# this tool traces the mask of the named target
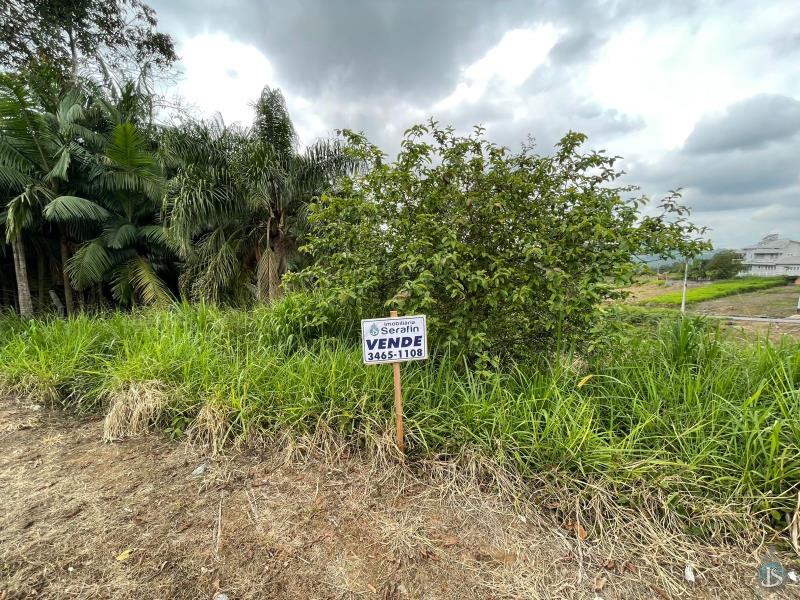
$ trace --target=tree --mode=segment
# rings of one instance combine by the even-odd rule
[[[277,298],[281,293],[281,279],[293,260],[299,258],[298,248],[305,229],[307,206],[312,198],[353,166],[336,141],[320,140],[300,153],[295,132],[280,90],[265,88],[255,106],[255,117],[252,129],[228,127],[219,122],[186,124],[183,128],[168,132],[162,141],[161,152],[165,165],[175,173],[169,180],[166,209],[168,222],[179,240],[186,263],[184,282],[191,296],[216,300],[244,301],[252,284],[255,297],[261,300]]]
[[[23,230],[39,227],[44,208],[52,205],[53,213],[70,214],[72,220],[102,218],[106,212],[95,203],[78,195],[80,181],[73,177],[102,141],[102,136],[82,124],[85,113],[84,99],[78,91],[67,92],[50,111],[22,79],[14,75],[2,74],[0,78],[0,180],[9,194],[6,206],[6,237],[10,241],[16,238],[17,249],[24,249]],[[57,234],[59,241],[65,299],[68,315],[74,310],[71,286],[65,268],[70,255],[70,242],[67,228],[63,220],[58,222]],[[14,260],[21,269],[27,270],[23,257]]]
[[[80,290],[106,282],[110,283],[113,296],[120,304],[129,305],[139,302],[147,304],[162,303],[171,300],[171,295],[159,272],[167,269],[171,259],[171,246],[165,229],[157,220],[162,184],[155,164],[154,153],[134,125],[124,121],[113,128],[105,141],[103,152],[91,174],[89,182],[101,208],[90,222],[96,227],[97,235],[81,245],[69,262],[67,271],[74,286]],[[86,215],[73,212],[68,203],[53,203],[44,208],[45,217],[56,222],[85,221]]]
[[[690,261],[688,271],[688,279],[701,280],[705,279],[709,276],[707,272],[708,260],[697,258]]]
[[[166,130],[159,141],[159,156],[167,176],[165,199],[166,221],[178,245],[179,254],[184,261],[180,282],[181,292],[191,298],[202,298],[214,302],[245,303],[252,295],[249,289],[254,261],[251,250],[254,242],[249,236],[247,210],[244,193],[234,171],[233,165],[246,142],[247,131],[235,126],[227,126],[220,121],[190,121]]]
[[[736,251],[730,250],[720,250],[706,262],[706,274],[713,280],[733,278],[745,269],[741,262],[741,256]]]
[[[82,65],[95,70],[105,67],[118,71],[134,71],[139,74],[143,68],[167,68],[177,59],[171,37],[156,30],[157,20],[154,10],[139,0],[6,0],[0,12],[0,66],[19,72],[41,62],[55,66],[66,79],[77,82]]]
[[[314,287],[320,295],[320,310],[333,306],[339,314],[375,316],[396,308],[401,314],[426,313],[433,341],[485,363],[504,355],[514,357],[551,347],[556,342],[587,342],[605,300],[619,295],[618,288],[631,280],[637,255],[694,255],[707,244],[697,237],[702,231],[690,224],[675,192],[663,200],[656,216],[644,216],[640,209],[645,199],[624,199],[633,188],[612,185],[621,174],[614,169],[615,159],[596,152],[580,152],[586,136],[568,132],[550,156],[535,154],[530,146],[515,154],[484,139],[482,128],[464,138],[432,121],[408,130],[396,160],[388,164],[383,153],[360,135],[350,134],[351,152],[372,166],[368,172],[347,179],[340,194],[324,196],[310,211],[311,230],[305,248],[315,262],[289,281]]]

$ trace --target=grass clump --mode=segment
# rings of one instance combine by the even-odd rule
[[[705,531],[738,527],[736,520],[722,521],[703,506],[737,506],[739,517],[747,512],[782,527],[793,509],[800,478],[800,345],[790,340],[742,344],[700,319],[677,319],[661,314],[643,324],[621,326],[610,349],[586,356],[561,351],[535,365],[525,364],[480,375],[446,353],[426,362],[407,363],[403,368],[407,444],[412,460],[481,456],[525,479],[549,473],[563,474],[577,481],[600,481],[614,488],[620,502],[638,503],[643,489],[676,519]],[[106,434],[112,438],[158,426],[178,435],[185,433],[218,447],[254,436],[312,436],[323,432],[359,448],[374,445],[393,429],[391,369],[362,365],[359,346],[337,322],[308,322],[287,300],[275,307],[246,312],[200,306],[28,323],[5,317],[0,326],[0,381],[6,393],[29,394],[79,410],[110,409]]]
[[[736,294],[744,293],[767,289],[787,284],[785,278],[781,277],[763,278],[751,277],[718,281],[704,286],[687,289],[686,299],[687,303],[696,303]],[[682,290],[680,290],[648,298],[642,304],[657,305],[680,306],[682,302]]]

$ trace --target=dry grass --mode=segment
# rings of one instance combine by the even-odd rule
[[[704,544],[678,533],[645,509],[622,508],[608,490],[594,484],[578,495],[572,482],[554,475],[524,486],[501,468],[475,456],[464,456],[458,461],[405,466],[392,459],[389,449],[377,458],[337,443],[333,435],[294,441],[292,447],[263,444],[234,454],[210,456],[214,449],[174,443],[149,435],[110,444],[101,443],[104,426],[100,421],[66,421],[48,411],[37,411],[4,402],[1,422],[22,424],[5,429],[0,438],[0,481],[5,493],[5,512],[0,518],[0,590],[9,598],[210,598],[219,590],[234,598],[594,598],[752,598],[753,575],[763,540],[746,538]],[[692,587],[682,579],[685,564],[692,562],[700,576]],[[203,477],[189,475],[201,461],[210,465]],[[375,447],[390,441],[377,437]],[[144,416],[133,421],[144,426]]]
[[[109,398],[109,408],[104,421],[103,434],[103,439],[107,441],[119,440],[125,437],[142,435],[155,426],[164,408],[167,404],[167,398],[163,386],[157,381],[130,382],[120,390],[111,394]]]

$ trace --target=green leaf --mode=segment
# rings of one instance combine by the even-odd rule
[[[105,230],[103,234],[103,239],[108,247],[114,249],[120,249],[131,245],[136,242],[139,236],[139,229],[134,225],[127,222],[123,222],[118,227]]]
[[[71,154],[68,148],[63,148],[59,154],[58,160],[49,172],[45,175],[44,180],[48,181],[56,179],[64,181],[68,180],[68,172],[71,161]]]
[[[154,271],[151,264],[143,257],[139,256],[131,260],[128,264],[130,279],[133,287],[144,303],[149,304],[166,304],[172,301],[173,298],[166,285],[158,276]]]
[[[176,245],[167,229],[160,225],[146,225],[138,228],[138,235],[141,240],[153,245],[175,250],[176,249]]]
[[[111,269],[113,262],[101,238],[97,238],[81,246],[68,262],[67,267],[67,273],[72,283],[76,289],[84,289],[102,282],[107,272]]]
[[[108,211],[99,205],[87,199],[74,196],[60,196],[49,203],[44,208],[43,215],[47,220],[55,222],[65,222],[78,220],[101,221],[110,217]]]
[[[152,166],[153,162],[153,154],[145,148],[144,139],[134,125],[128,121],[116,126],[113,130],[106,151],[106,156],[119,168],[130,171]]]

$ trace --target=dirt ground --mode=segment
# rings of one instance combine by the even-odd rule
[[[458,493],[401,468],[378,471],[357,456],[332,464],[317,458],[287,459],[287,455],[263,450],[211,458],[200,449],[153,434],[114,443],[102,442],[102,419],[77,419],[10,400],[0,400],[0,481],[3,509],[0,518],[0,599],[146,599],[165,598],[229,600],[251,598],[283,599],[408,598],[444,599],[555,598],[754,598],[756,556],[737,556],[722,549],[687,550],[687,559],[694,563],[697,583],[687,584],[682,567],[652,568],[660,550],[682,552],[679,538],[654,539],[646,556],[626,551],[624,542],[601,543],[576,523],[563,523],[542,508],[509,505],[488,492]],[[800,597],[793,586],[772,597]],[[192,474],[202,464],[205,472]]]
[[[746,316],[773,317],[783,318],[795,315],[800,293],[800,286],[789,285],[715,299],[699,303],[691,307],[692,312],[704,314]]]

